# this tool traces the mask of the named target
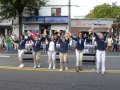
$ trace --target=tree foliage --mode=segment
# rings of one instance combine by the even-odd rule
[[[96,6],[95,8],[94,6],[94,9],[90,11],[90,12],[87,16],[86,14],[86,18],[120,18],[120,6],[117,6],[117,3],[112,3],[112,5],[104,3],[104,4]]]
[[[43,5],[45,5],[46,1],[47,0],[0,0],[0,16],[3,18],[13,18],[18,17],[19,19],[19,30],[21,35],[22,31],[21,33],[22,29],[21,31],[22,27],[21,20],[22,19],[22,15],[26,8],[27,8],[28,13],[31,14],[32,14],[32,13],[37,7],[38,9]]]

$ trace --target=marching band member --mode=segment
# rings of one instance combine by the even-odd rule
[[[101,62],[102,70],[102,74],[106,73],[105,72],[105,41],[108,34],[108,32],[104,37],[102,33],[97,33],[97,35],[94,31],[94,34],[96,38],[97,47],[95,48],[97,48],[96,55],[97,63],[96,61],[97,73],[101,72],[100,71],[100,64]],[[109,32],[109,31],[110,30],[106,31]],[[92,28],[92,30],[93,30],[93,29]]]
[[[80,32],[79,31],[78,36],[77,38],[72,37],[72,40],[73,38],[76,42],[77,41],[76,45],[75,49],[76,48],[75,50],[76,54],[76,72],[79,72],[80,69],[82,72],[82,64],[83,56],[83,52],[85,41],[86,40],[82,38],[82,33]],[[70,34],[71,36],[71,33]]]

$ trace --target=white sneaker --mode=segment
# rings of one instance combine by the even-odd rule
[[[105,72],[103,70],[101,74],[104,74]]]
[[[40,65],[38,65],[38,68],[40,68]]]
[[[34,67],[35,68],[37,68],[36,64]]]
[[[60,70],[61,71],[63,71],[62,67]]]
[[[64,68],[67,70],[68,70],[68,67]]]
[[[24,67],[24,64],[21,64],[17,67],[22,68]]]
[[[54,71],[55,70],[55,66],[53,66]]]
[[[100,72],[99,68],[98,70],[96,69],[97,74],[101,73]]]
[[[97,71],[97,74],[99,74],[99,71]]]
[[[49,69],[51,69],[50,65],[48,68]]]

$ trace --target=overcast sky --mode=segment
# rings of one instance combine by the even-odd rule
[[[118,4],[120,7],[120,0],[71,0],[71,4],[73,5],[77,5],[81,6],[79,7],[72,6],[72,17],[79,16],[84,16],[90,12],[90,10],[91,10],[97,5],[104,4],[102,3],[107,3],[112,4],[112,2],[117,2],[117,6]],[[79,9],[78,10],[78,8],[79,8]],[[77,9],[77,10],[76,11],[76,9]]]

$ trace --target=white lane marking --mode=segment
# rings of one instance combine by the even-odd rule
[[[0,54],[0,56],[7,55],[5,56],[15,55],[19,55],[17,54]]]
[[[11,56],[0,56],[0,57],[4,57],[9,58]]]

